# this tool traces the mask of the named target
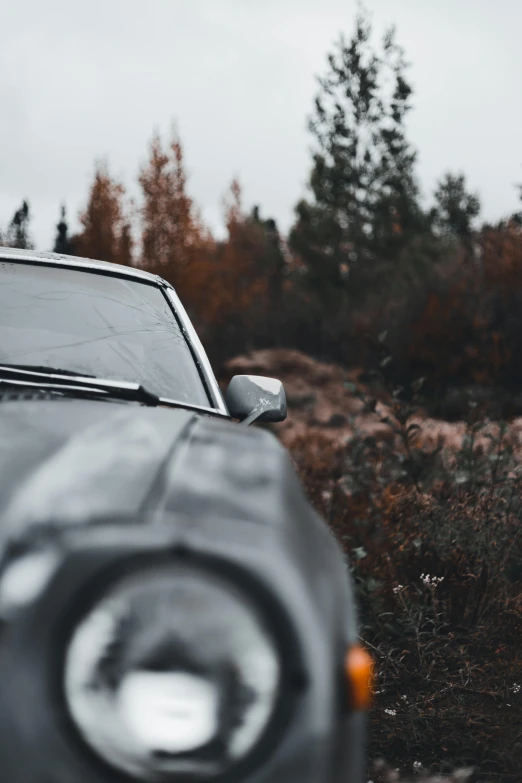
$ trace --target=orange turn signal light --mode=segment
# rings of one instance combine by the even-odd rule
[[[356,710],[363,710],[368,708],[372,700],[372,696],[374,677],[374,666],[373,661],[369,653],[361,645],[355,645],[347,649],[345,658],[344,667],[348,688],[351,709]]]

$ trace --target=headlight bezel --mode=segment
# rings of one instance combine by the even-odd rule
[[[186,545],[175,544],[163,550],[122,552],[93,565],[90,575],[74,591],[53,631],[53,671],[49,680],[51,701],[58,707],[60,724],[72,746],[92,767],[95,774],[107,776],[110,780],[142,783],[141,779],[121,770],[99,754],[83,735],[71,712],[65,685],[65,670],[70,642],[81,623],[112,590],[116,588],[127,578],[164,568],[191,567],[198,571],[213,575],[245,596],[249,604],[254,604],[258,615],[274,643],[280,668],[279,686],[270,719],[252,748],[225,771],[211,778],[218,783],[225,777],[227,782],[240,781],[257,768],[275,751],[285,735],[297,708],[299,697],[307,682],[296,632],[288,612],[264,581],[241,564],[214,554],[197,551]],[[167,775],[158,779],[168,781]],[[91,557],[96,561],[95,553],[91,553]]]

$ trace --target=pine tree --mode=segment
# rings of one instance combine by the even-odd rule
[[[34,246],[31,241],[29,233],[30,213],[28,201],[24,200],[21,207],[15,212],[7,231],[6,242],[6,246],[13,248],[26,249],[32,249]]]
[[[133,266],[133,250],[134,244],[130,222],[128,220],[124,220],[122,224],[118,241],[117,262],[123,265]]]
[[[412,90],[406,78],[406,65],[402,49],[397,45],[393,29],[385,34],[379,55],[371,45],[372,28],[364,12],[357,17],[355,33],[349,42],[343,36],[328,58],[329,71],[320,81],[320,90],[309,126],[317,142],[310,179],[311,200],[303,200],[296,206],[297,220],[290,237],[291,248],[301,257],[307,282],[326,307],[338,303],[347,292],[360,300],[361,292],[376,283],[378,264],[396,261],[412,235],[423,224],[414,169],[415,155],[407,139],[405,126]]]
[[[271,218],[265,219],[261,218],[259,206],[254,206],[250,220],[254,227],[260,227],[264,239],[263,266],[262,272],[267,280],[267,291],[270,303],[271,318],[275,332],[279,329],[280,320],[284,318],[283,295],[286,268],[287,264],[284,243],[275,220]]]
[[[61,211],[60,220],[56,227],[57,232],[56,234],[53,252],[66,255],[73,255],[73,250],[72,245],[68,235],[68,226],[66,216],[66,208],[62,204]]]
[[[447,173],[438,184],[435,194],[435,206],[432,211],[431,215],[434,227],[440,234],[454,237],[461,240],[469,239],[472,235],[474,228],[474,222],[479,215],[481,206],[479,198],[477,194],[470,193],[467,189],[464,174],[454,175]]]

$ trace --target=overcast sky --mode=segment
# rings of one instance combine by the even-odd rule
[[[260,204],[265,214],[276,217],[284,230],[291,224],[294,205],[304,191],[310,164],[310,138],[305,125],[316,90],[315,75],[324,71],[325,56],[340,31],[351,32],[356,11],[356,0],[74,0],[26,0],[20,3],[0,2],[0,227],[4,227],[23,198],[30,200],[33,215],[32,232],[39,249],[50,249],[61,202],[66,202],[73,227],[85,198],[96,158],[107,157],[112,171],[132,191],[154,127],[165,133],[176,119],[185,146],[191,192],[211,226],[219,226],[222,196],[235,174],[242,180],[247,205]],[[394,21],[412,67],[409,75],[415,86],[415,108],[410,117],[411,137],[419,152],[419,176],[427,196],[444,170],[462,170],[482,197],[484,218],[494,220],[519,207],[514,184],[522,180],[522,46],[522,1],[508,0],[366,0],[378,31]]]

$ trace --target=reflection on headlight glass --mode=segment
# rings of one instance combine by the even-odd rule
[[[64,685],[70,714],[84,738],[100,756],[122,770],[148,780],[162,773],[203,776],[218,774],[246,755],[259,739],[273,713],[279,685],[280,669],[276,646],[252,603],[229,583],[206,572],[183,568],[146,571],[122,581],[80,622],[73,635],[66,655]]]
[[[129,730],[145,745],[152,751],[158,746],[171,753],[182,753],[203,746],[212,740],[218,729],[218,689],[210,682],[200,677],[186,673],[178,672],[157,673],[153,672],[140,672],[127,675],[123,680],[119,696],[119,711]]]
[[[52,577],[58,566],[60,560],[59,553],[52,550],[39,550],[26,553],[10,562],[4,572],[0,577],[0,617],[5,619],[9,617],[21,608],[31,603],[43,590]]]

